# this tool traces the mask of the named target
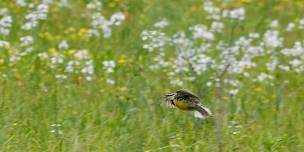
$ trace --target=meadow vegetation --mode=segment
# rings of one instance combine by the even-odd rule
[[[163,151],[304,151],[304,77],[304,3],[300,0],[217,0],[211,1],[197,0],[43,0],[1,0],[0,7],[0,151],[144,151],[148,152]],[[186,112],[176,109],[167,109],[164,100],[164,95],[185,87],[201,97],[203,104],[211,109],[213,116],[203,120],[195,118],[192,112]]]

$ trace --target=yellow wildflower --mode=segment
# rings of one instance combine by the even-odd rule
[[[226,101],[230,98],[227,96],[223,96],[223,100],[227,100]]]
[[[57,50],[55,48],[51,48],[47,51],[52,54],[56,54],[57,52]]]
[[[77,35],[75,34],[70,34],[69,39],[77,39]]]
[[[258,87],[254,89],[256,92],[260,92],[262,89],[259,87]]]
[[[252,2],[252,0],[241,0],[242,3],[248,3]]]
[[[71,49],[67,51],[68,56],[69,55],[73,55],[75,52],[75,50],[73,49]]]
[[[75,32],[77,30],[73,27],[71,27],[67,28],[64,32],[65,34],[66,32],[66,34]]]
[[[118,60],[118,64],[125,64],[127,62],[126,58],[128,58],[124,55],[121,55]]]
[[[78,32],[78,36],[81,37],[83,37],[87,36],[88,30],[85,28],[81,28]]]
[[[55,40],[55,38],[51,33],[47,32],[45,32],[44,35],[45,38],[49,40]]]
[[[57,40],[61,40],[62,38],[62,36],[58,35],[56,35],[55,38]]]

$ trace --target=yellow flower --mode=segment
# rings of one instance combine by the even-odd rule
[[[226,101],[230,98],[227,96],[223,96],[223,100],[227,100]]]
[[[44,37],[44,33],[41,32],[37,35],[42,38]]]
[[[241,0],[242,3],[251,3],[253,1],[251,0]]]
[[[71,49],[67,51],[68,56],[69,55],[73,55],[75,52],[75,50],[73,49]]]
[[[69,37],[69,39],[77,39],[77,35],[75,34],[70,34]]]
[[[125,64],[127,62],[126,58],[128,58],[124,55],[121,55],[119,59],[118,60],[118,64]]]
[[[111,2],[109,5],[109,7],[113,8],[114,6],[115,8],[116,4],[115,2]]]
[[[117,88],[119,92],[123,92],[127,90],[127,88],[125,87],[119,87]]]
[[[256,92],[260,92],[262,89],[259,87],[258,87],[254,89]]]
[[[52,54],[56,54],[57,52],[57,50],[55,48],[51,48],[47,51]]]
[[[66,34],[75,32],[77,30],[73,27],[70,27],[63,32],[66,33]]]
[[[84,28],[81,28],[78,32],[78,36],[80,37],[84,37],[87,36],[88,30]]]
[[[57,40],[61,40],[62,38],[62,36],[58,35],[56,35],[55,38]]]
[[[51,33],[47,32],[45,32],[44,34],[43,32],[43,37],[47,39],[48,40],[55,40],[55,38]]]

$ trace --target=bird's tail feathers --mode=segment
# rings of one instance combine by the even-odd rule
[[[194,116],[197,118],[204,119],[207,117],[212,115],[211,111],[207,108],[201,105],[200,104],[196,110],[198,110],[194,112]]]

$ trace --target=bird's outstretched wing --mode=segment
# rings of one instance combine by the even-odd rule
[[[191,92],[187,90],[183,90],[185,89],[181,90],[178,90],[176,93],[186,96],[194,98],[201,99],[195,95]]]
[[[187,90],[178,90],[176,93],[181,95],[187,97],[197,103],[199,103],[200,102],[200,98],[199,97],[195,95],[191,92]]]

